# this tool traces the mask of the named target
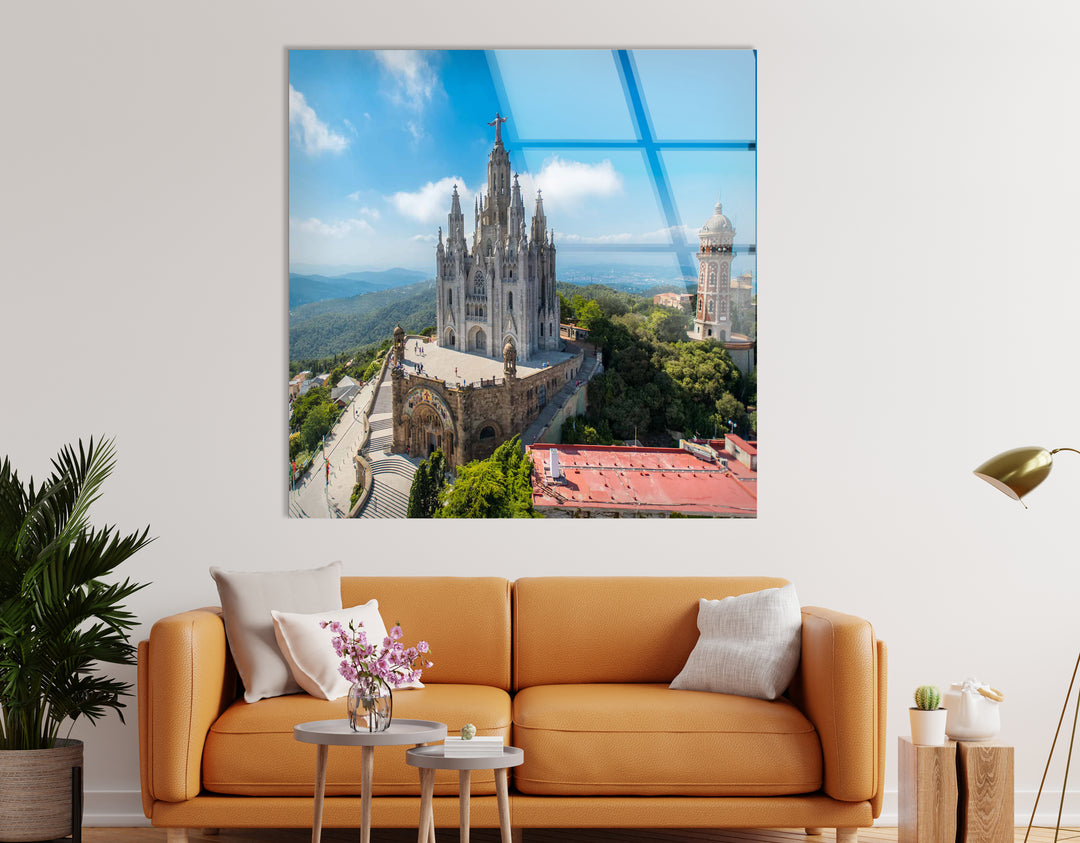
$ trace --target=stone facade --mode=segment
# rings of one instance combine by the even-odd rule
[[[445,244],[441,227],[436,251],[437,341],[442,347],[499,357],[508,341],[512,341],[521,360],[533,359],[541,352],[559,349],[559,301],[556,293],[555,246],[548,228],[539,190],[530,229],[527,233],[523,202],[517,176],[511,177],[509,156],[501,140],[501,124],[506,119],[495,115],[496,140],[488,161],[488,192],[474,207],[474,230],[471,249],[466,242],[464,219],[456,184],[452,196]]]
[[[499,445],[524,432],[567,383],[575,378],[582,366],[583,356],[579,354],[523,378],[510,376],[483,382],[479,385],[457,386],[438,379],[415,374],[396,366],[391,375],[393,398],[393,450],[397,453],[426,457],[437,448],[442,450],[451,468],[489,457]]]

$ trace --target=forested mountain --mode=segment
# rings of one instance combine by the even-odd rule
[[[406,331],[416,333],[436,322],[434,281],[425,281],[417,284],[307,304],[292,310],[289,317],[289,359],[327,357],[379,342],[390,337],[395,326],[400,323]]]
[[[365,293],[413,284],[425,279],[425,273],[413,270],[396,268],[383,271],[359,271],[333,276],[328,276],[317,274],[301,274],[289,272],[289,306],[290,310],[309,303],[330,299],[345,298]]]

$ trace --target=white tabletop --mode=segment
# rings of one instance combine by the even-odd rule
[[[370,746],[420,744],[441,740],[447,736],[447,725],[434,721],[394,718],[387,730],[378,732],[352,731],[347,719],[340,719],[306,722],[294,726],[294,740],[313,744],[343,746]]]
[[[406,761],[408,765],[421,768],[452,770],[476,770],[501,769],[520,765],[523,761],[523,749],[511,746],[505,746],[493,749],[490,754],[464,757],[448,757],[444,755],[444,745],[415,747],[406,751]]]

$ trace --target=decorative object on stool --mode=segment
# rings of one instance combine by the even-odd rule
[[[945,744],[945,735],[947,710],[940,708],[941,696],[940,690],[936,686],[924,685],[917,688],[914,694],[915,705],[909,712],[913,744],[920,746],[941,746]]]
[[[338,621],[321,621],[320,626],[333,632],[331,643],[340,660],[339,673],[352,684],[346,699],[349,725],[355,731],[385,732],[392,722],[392,688],[419,680],[423,669],[432,667],[433,663],[425,657],[430,648],[426,641],[419,641],[415,647],[405,647],[401,642],[403,632],[400,624],[395,624],[381,642],[369,642],[363,624],[350,621],[347,628]]]
[[[477,730],[474,724],[468,723],[461,728],[461,740],[471,740],[476,736]]]
[[[953,683],[945,694],[945,707],[947,711],[946,734],[949,739],[961,741],[988,741],[997,735],[1001,727],[999,706],[1005,697],[1000,691],[973,678],[968,678],[960,683]]]
[[[1068,451],[1080,454],[1080,450],[1066,447],[1051,450],[1037,446],[1026,446],[1005,451],[989,459],[974,470],[975,475],[986,481],[1013,499],[1019,501],[1027,508],[1022,499],[1047,477],[1052,467],[1053,455],[1063,451]],[[1066,694],[1024,839],[1026,842],[1034,825],[1034,820],[1066,712],[1069,706],[1080,665],[1079,653]],[[1068,758],[1065,766],[1054,839],[1058,840],[1071,758],[1071,748],[1075,738],[1077,719],[1080,714],[1080,692],[1074,707],[1073,730]]]
[[[116,462],[112,440],[90,441],[88,446],[64,447],[53,461],[53,474],[40,485],[22,483],[6,456],[0,466],[0,841],[37,841],[70,835],[81,841],[83,743],[58,737],[62,727],[82,716],[94,723],[112,708],[123,718],[121,697],[129,694],[131,684],[96,672],[101,665],[135,665],[135,649],[127,637],[135,619],[121,604],[143,586],[126,580],[106,583],[115,569],[149,542],[148,529],[122,538],[112,526],[95,529],[89,525],[88,511]]]

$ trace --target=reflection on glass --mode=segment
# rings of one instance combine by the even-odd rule
[[[723,212],[732,222],[736,232],[736,246],[756,243],[756,153],[751,151],[711,150],[695,150],[685,151],[663,150],[662,157],[666,173],[683,222],[690,233],[701,227],[713,213],[719,199],[723,207]]]
[[[654,136],[657,141],[689,140],[756,141],[756,56],[753,50],[634,50],[632,54],[639,76],[643,97],[647,102]]]
[[[490,54],[493,74],[500,78],[514,126],[509,127],[515,138],[540,140],[575,139],[634,140],[635,135],[614,58],[610,50],[499,50]]]

